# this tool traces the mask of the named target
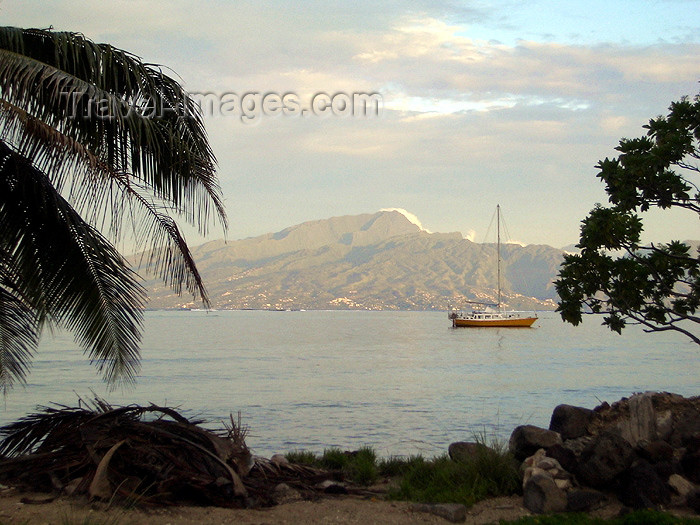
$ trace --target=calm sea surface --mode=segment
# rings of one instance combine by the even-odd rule
[[[332,445],[351,450],[369,444],[381,455],[420,453],[430,456],[444,453],[449,442],[472,439],[476,434],[507,438],[515,426],[527,423],[547,427],[552,410],[560,402],[593,408],[602,401],[612,402],[637,391],[662,390],[688,395],[700,395],[700,349],[678,334],[646,334],[634,326],[625,330],[623,336],[614,335],[592,318],[579,328],[562,323],[556,313],[545,312],[532,329],[452,329],[444,312],[295,311],[291,312],[239,311],[208,312],[147,312],[141,374],[135,387],[110,393],[67,333],[44,337],[26,387],[17,387],[6,398],[0,412],[0,425],[9,423],[52,402],[76,407],[78,396],[89,398],[93,392],[114,404],[153,403],[179,407],[185,415],[206,418],[214,428],[240,410],[243,423],[250,427],[247,443],[259,456],[299,449],[321,452]]]

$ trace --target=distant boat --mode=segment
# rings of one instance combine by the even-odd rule
[[[470,311],[452,310],[448,313],[448,317],[452,322],[453,327],[530,327],[538,318],[534,312],[528,312],[506,311],[501,302],[501,267],[500,244],[500,205],[497,205],[496,211],[497,215],[497,280],[498,302],[494,304],[472,302],[468,304],[474,305]]]

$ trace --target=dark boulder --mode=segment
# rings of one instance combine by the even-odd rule
[[[635,457],[632,447],[623,437],[606,431],[582,451],[577,471],[575,472],[580,481],[591,487],[600,488],[609,486],[614,479],[630,467]]]
[[[453,461],[460,462],[466,462],[494,451],[482,443],[472,442],[456,442],[449,445],[448,450],[448,455]]]
[[[700,432],[696,432],[683,437],[682,446],[686,448],[687,450],[692,451],[700,451]]]
[[[695,513],[700,514],[700,491],[696,490],[688,494],[686,499],[686,503],[688,507],[692,509]]]
[[[675,461],[661,461],[663,462],[654,463],[653,465],[654,469],[660,478],[664,480],[668,480],[671,475],[678,474],[682,473],[679,462]]]
[[[562,444],[561,436],[556,432],[531,425],[523,425],[515,428],[511,435],[509,442],[509,448],[511,452],[517,460],[522,461],[536,452],[541,448],[546,449],[557,444]]]
[[[682,457],[680,463],[683,471],[684,477],[695,483],[700,483],[700,450],[693,450],[689,448]]]
[[[590,489],[575,489],[567,493],[567,511],[574,512],[589,512],[602,506],[606,503],[607,499],[605,495],[598,491]]]
[[[673,421],[674,419],[673,428],[668,440],[673,447],[688,446],[690,442],[700,442],[700,409],[696,406],[689,406],[680,408],[674,413]]]
[[[526,483],[523,490],[523,504],[529,510],[535,513],[550,513],[563,512],[567,506],[567,497],[565,492],[557,486],[552,478],[546,475],[539,474],[535,474]]]
[[[643,441],[639,443],[635,450],[638,456],[652,463],[669,462],[673,459],[674,451],[672,446],[666,442],[661,440],[653,440],[655,441],[647,442]]]
[[[554,410],[550,422],[549,429],[553,431],[558,432],[563,440],[574,439],[586,435],[588,431],[588,426],[595,416],[595,411],[588,409],[564,404],[560,404]]]
[[[650,463],[645,460],[639,460],[628,469],[620,478],[620,485],[618,491],[619,498],[622,503],[634,509],[655,508],[659,505],[664,505],[669,503],[671,499],[671,492],[669,486],[658,475]]]
[[[571,449],[567,448],[560,444],[556,444],[546,449],[546,456],[557,460],[563,469],[569,472],[574,472],[577,470],[578,460],[575,453]]]

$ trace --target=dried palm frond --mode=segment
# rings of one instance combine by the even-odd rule
[[[275,463],[261,458],[253,458],[245,442],[246,428],[231,416],[229,425],[219,432],[199,427],[200,421],[190,421],[172,408],[154,405],[113,407],[97,397],[91,401],[82,400],[79,407],[56,406],[47,407],[0,429],[0,478],[2,482],[40,491],[63,491],[70,494],[87,494],[92,498],[109,500],[124,499],[153,504],[171,504],[185,501],[222,506],[271,505],[275,503],[274,488],[283,482],[308,497],[319,482],[330,478],[333,474],[305,466]]]

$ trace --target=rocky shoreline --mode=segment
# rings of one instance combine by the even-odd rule
[[[133,467],[146,468],[141,458],[155,445],[170,472],[160,483],[164,487],[177,487],[191,498],[193,486],[200,498],[208,499],[207,512],[256,521],[254,512],[267,508],[271,513],[284,515],[282,508],[303,512],[305,521],[321,510],[333,514],[336,505],[347,509],[353,520],[333,523],[387,522],[396,523],[443,521],[485,523],[532,514],[582,512],[597,516],[610,517],[639,509],[656,509],[686,516],[700,513],[700,397],[687,398],[673,393],[645,392],[591,409],[559,404],[552,413],[549,429],[523,424],[512,431],[507,449],[520,466],[522,492],[500,498],[501,502],[492,506],[487,499],[471,508],[458,504],[425,504],[385,501],[386,487],[356,487],[329,472],[290,463],[283,454],[252,462],[241,435],[218,437],[161,407],[124,407],[84,420],[100,426],[69,426],[79,433],[65,441],[69,461],[64,465],[52,454],[50,463],[43,463],[46,455],[34,453],[0,461],[3,484],[15,480],[27,490],[41,489],[43,477],[46,488],[53,489],[53,497],[31,500],[15,489],[0,486],[0,517],[31,517],[37,501],[47,511],[81,503],[85,511],[93,512],[100,501],[109,503],[133,474]],[[459,442],[449,445],[447,463],[467,462],[494,451],[482,442]],[[226,452],[213,462],[198,458],[199,471],[193,474],[189,469],[171,470],[186,444],[198,441],[194,448],[211,456]],[[133,416],[122,421],[131,410],[169,413],[176,421],[143,422]],[[202,513],[173,500],[175,506],[164,512],[165,522],[177,523],[177,516]],[[82,470],[75,470],[77,442],[86,449]],[[150,461],[154,476],[161,476],[163,469]],[[145,522],[155,524],[152,514],[142,510]],[[60,412],[61,419],[84,415]],[[104,456],[94,473],[92,460]],[[160,433],[160,439],[153,443],[147,435]],[[128,476],[120,481],[117,470]],[[113,453],[121,456],[111,462]],[[176,456],[166,450],[178,450]]]
[[[631,509],[678,509],[700,514],[700,397],[687,398],[673,393],[646,392],[633,395],[612,404],[604,403],[593,409],[561,404],[554,409],[548,429],[525,425],[514,428],[509,441],[509,449],[521,466],[523,481],[523,506],[534,513],[589,512],[615,501],[622,506],[623,511]],[[458,460],[472,453],[479,444],[465,442],[450,445],[450,457]]]

